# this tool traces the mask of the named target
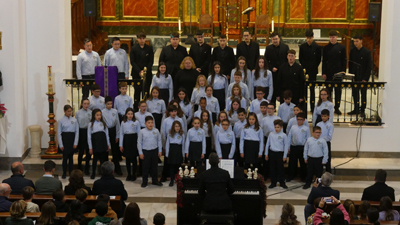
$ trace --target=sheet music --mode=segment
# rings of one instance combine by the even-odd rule
[[[234,160],[232,159],[221,159],[218,165],[218,167],[223,169],[229,172],[230,176],[230,178],[234,178]],[[209,161],[207,158],[206,163],[206,170],[210,169],[211,167],[210,163],[209,165]]]

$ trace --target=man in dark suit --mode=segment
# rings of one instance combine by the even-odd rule
[[[275,105],[276,97],[280,94],[276,88],[277,88],[277,80],[279,71],[278,70],[281,65],[286,62],[287,62],[287,56],[289,49],[288,45],[282,43],[280,38],[277,32],[272,32],[271,37],[272,44],[266,47],[265,53],[265,57],[268,63],[268,67],[271,72],[272,72],[273,76],[273,83],[274,91],[273,96],[271,100],[271,103]]]
[[[362,35],[357,35],[353,37],[354,47],[351,51],[350,50],[349,73],[355,74],[354,81],[359,82],[368,82],[370,77],[372,64],[371,57],[371,52],[367,48],[363,47]],[[365,117],[365,111],[367,98],[366,97],[366,85],[362,88],[352,88],[352,94],[354,102],[354,110],[348,113],[349,115],[353,115],[361,113],[361,117]],[[361,90],[361,110],[359,109],[360,105],[359,103],[360,95]]]
[[[333,180],[333,176],[330,172],[325,172],[321,177],[321,181],[322,182],[318,183],[318,177],[315,181],[312,188],[307,200],[307,205],[305,206],[304,213],[305,218],[308,218],[311,214],[315,212],[314,205],[313,207],[314,201],[315,199],[319,197],[329,197],[334,196],[336,199],[340,199],[340,192],[337,190],[332,189],[330,186]]]
[[[299,59],[300,63],[306,71],[306,74],[310,75],[309,76],[309,81],[316,81],[316,77],[318,73],[318,68],[321,62],[321,46],[320,46],[313,41],[314,37],[313,36],[314,34],[312,30],[307,30],[305,35],[306,37],[306,43],[303,43],[299,48]],[[315,88],[311,86],[310,91],[310,102],[311,112],[315,111],[314,110],[315,104]]]
[[[159,62],[163,62],[166,63],[167,69],[167,73],[171,75],[173,80],[174,82],[175,80],[175,76],[179,69],[180,69],[180,65],[185,57],[188,56],[187,49],[179,44],[180,38],[179,40],[179,35],[177,32],[173,32],[170,39],[171,45],[163,47],[159,58]]]
[[[346,72],[346,67],[347,63],[346,56],[346,51],[345,46],[337,42],[338,35],[338,31],[333,30],[329,32],[330,43],[323,48],[322,71],[322,77],[324,80],[331,81],[334,79],[334,74],[341,72]],[[341,100],[342,87],[339,84],[338,87],[335,87],[335,94],[334,105],[335,103],[334,109],[335,107],[334,113],[338,115],[342,114],[340,110],[339,111]],[[333,91],[333,87],[328,88],[332,95]]]
[[[110,161],[107,161],[102,164],[101,169],[102,173],[102,177],[94,182],[92,191],[94,195],[105,194],[109,195],[110,196],[121,196],[121,210],[117,211],[118,217],[122,217],[125,210],[126,206],[124,202],[127,198],[128,197],[127,192],[124,187],[124,185],[121,180],[116,179],[113,174],[114,174],[114,170],[115,168],[114,163]]]
[[[13,203],[9,201],[8,198],[11,192],[11,186],[5,183],[1,183],[3,184],[0,184],[0,212],[9,212],[12,204]]]
[[[257,42],[253,42],[251,39],[251,35],[249,31],[244,29],[243,34],[244,41],[238,44],[237,46],[237,50],[236,59],[237,59],[241,56],[245,57],[247,65],[248,70],[254,70],[256,66],[257,60],[258,59],[260,55],[259,50],[259,45]]]
[[[147,93],[147,98],[150,92],[150,87],[152,80],[152,68],[154,61],[154,55],[153,48],[150,46],[145,44],[146,40],[146,34],[142,31],[137,34],[137,39],[138,43],[133,46],[130,53],[130,61],[132,66],[131,75],[133,79],[141,79],[141,73],[144,73],[144,67],[146,67],[148,71],[144,75],[146,79],[143,96],[144,98],[144,94]],[[142,92],[142,87],[135,82],[134,86],[135,90],[134,99],[134,110],[137,111],[138,109],[138,104],[140,100],[140,95]]]
[[[209,161],[211,168],[201,174],[200,179],[200,185],[198,193],[204,198],[204,211],[211,213],[226,213],[232,211],[232,203],[229,196],[234,192],[234,188],[233,183],[228,172],[218,167],[219,159],[217,153],[211,153],[209,157]]]
[[[365,188],[363,192],[362,199],[360,200],[375,201],[380,201],[381,197],[387,196],[393,201],[395,201],[395,192],[393,188],[388,186],[385,182],[386,181],[387,173],[385,170],[379,169],[376,172],[374,180],[375,180],[375,184],[369,187]]]
[[[204,32],[199,30],[196,35],[197,37],[197,42],[196,44],[192,44],[189,52],[189,56],[193,58],[194,61],[196,66],[196,70],[201,74],[205,75],[206,79],[208,77],[208,73],[211,60],[211,52],[212,50],[210,45],[204,43]]]
[[[279,72],[277,84],[278,91],[279,95],[278,94],[277,99],[282,105],[284,101],[283,94],[286,90],[290,90],[292,93],[292,98],[291,102],[296,105],[304,101],[304,88],[305,90],[304,81],[304,74],[303,67],[299,64],[295,62],[296,54],[295,50],[292,49],[288,51],[287,59],[288,57],[288,62],[283,63],[279,68]]]
[[[11,166],[11,170],[13,174],[10,178],[5,179],[2,183],[6,183],[9,184],[12,190],[11,194],[18,194],[16,195],[22,194],[22,191],[24,187],[29,186],[35,189],[34,183],[31,180],[24,178],[24,168],[22,163],[20,162],[14,162]]]
[[[219,61],[221,64],[221,73],[227,76],[229,81],[231,72],[235,65],[235,57],[233,49],[231,47],[227,46],[227,40],[226,35],[222,34],[218,39],[219,45],[213,49],[211,62],[211,66],[215,61]]]

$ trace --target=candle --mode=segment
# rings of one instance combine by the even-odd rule
[[[52,78],[52,74],[51,67],[53,66],[48,66],[48,93],[53,93],[53,85]]]
[[[179,17],[178,24],[179,31],[181,31],[181,22]]]
[[[274,32],[274,19],[272,17],[272,24],[271,22],[272,32]]]

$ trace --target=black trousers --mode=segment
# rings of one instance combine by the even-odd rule
[[[122,157],[121,156],[121,152],[119,148],[119,144],[117,143],[116,142],[116,128],[114,127],[112,128],[108,128],[109,130],[109,138],[111,147],[112,159],[113,164],[114,162],[115,168],[115,172],[121,172],[120,162],[119,162]]]
[[[268,152],[269,157],[270,173],[271,182],[272,184],[276,184],[278,181],[280,184],[284,184],[285,177],[284,174],[284,167],[283,158],[284,152],[277,152],[270,150]]]
[[[236,165],[236,162],[239,167],[243,167],[244,162],[240,155],[239,145],[240,143],[240,138],[235,138],[236,144],[235,154],[234,155],[235,163]]]
[[[158,174],[157,170],[158,162],[158,149],[149,150],[145,150],[143,149],[144,158],[143,161],[143,166],[142,175],[143,183],[147,184],[148,180],[148,176],[151,171],[152,182],[157,184],[158,180]]]
[[[82,88],[82,98],[86,98],[84,97],[88,98],[89,96],[89,91],[91,90],[91,86],[89,85],[84,84],[84,86]],[[93,74],[89,75],[82,75],[82,79],[95,79],[95,75]]]
[[[332,97],[333,89],[335,93],[334,94],[335,98],[334,99],[334,107],[335,109],[339,109],[340,107],[342,91],[342,87],[339,85],[336,86],[338,87],[328,87],[328,88],[330,92]],[[333,78],[333,74],[331,77],[328,76],[327,80],[331,80],[332,82]]]
[[[133,157],[126,157],[126,167],[128,175],[129,176],[136,176],[137,164],[137,156]]]
[[[311,112],[313,112],[315,107],[315,103],[317,100],[315,98],[315,87],[311,87],[309,88],[310,92],[310,102],[309,100],[310,104]],[[309,81],[316,81],[316,74],[309,74]],[[306,90],[307,92],[307,88],[306,86]],[[305,110],[304,112],[306,112]]]
[[[169,168],[170,176],[171,181],[175,179],[175,175],[176,175],[179,169],[179,167],[182,165],[176,164],[169,164]]]
[[[171,166],[168,162],[168,157],[165,157],[164,155],[164,161],[162,173],[162,178],[165,178],[169,176],[170,174],[169,175],[171,167]],[[172,177],[171,178],[172,180]]]
[[[352,94],[354,102],[354,109],[355,111],[359,111],[360,103],[360,91],[361,93],[361,111],[365,111],[366,105],[366,100],[367,102],[366,96],[366,86],[364,85],[365,87],[361,88],[353,88],[352,90]]]
[[[331,141],[327,142],[328,150],[328,159],[326,165],[326,172],[332,173],[331,172],[331,142],[329,142]]]
[[[93,154],[92,171],[92,176],[95,176],[96,172],[97,165],[97,161],[100,161],[100,166],[106,161],[108,161],[108,152],[96,152],[94,153]]]
[[[265,180],[269,177],[270,177],[270,163],[269,159],[267,162],[265,159],[265,151],[264,149],[262,157],[258,159],[258,173],[262,174],[263,175]],[[266,143],[268,139],[268,138],[264,136],[264,143]]]
[[[291,144],[290,148],[289,161],[289,178],[294,179],[292,178],[296,177],[298,169],[298,160],[300,163],[300,176],[301,180],[304,180],[306,178],[307,174],[307,166],[304,161],[304,155],[303,157],[304,150],[304,146],[292,146]]]
[[[283,131],[286,135],[286,131],[288,123],[283,123]]]
[[[307,170],[306,185],[311,185],[313,176],[314,176],[314,173],[318,179],[319,178],[322,176],[323,168],[322,162],[323,158],[323,157],[316,158],[310,157],[308,157]]]
[[[67,166],[68,166],[68,170],[70,175],[73,169],[73,158],[74,152],[71,152],[67,154],[63,154],[62,163],[63,172],[63,176],[66,175],[67,170]]]
[[[85,149],[81,148],[83,149],[79,149],[78,158],[78,168],[81,169],[83,158],[84,153],[85,155],[85,171],[89,171],[90,165],[90,161],[92,156],[89,153],[89,149]]]

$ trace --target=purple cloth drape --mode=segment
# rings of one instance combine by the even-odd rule
[[[105,97],[108,96],[112,97],[113,101],[116,96],[117,96],[118,92],[118,87],[117,83],[118,75],[118,71],[117,67],[113,66],[103,67],[105,66],[96,66],[95,69],[95,83],[101,86],[101,96]],[[108,81],[109,82],[105,82],[106,78]],[[108,70],[108,73],[106,73],[106,70]],[[108,76],[108,80],[106,77],[107,76]]]

